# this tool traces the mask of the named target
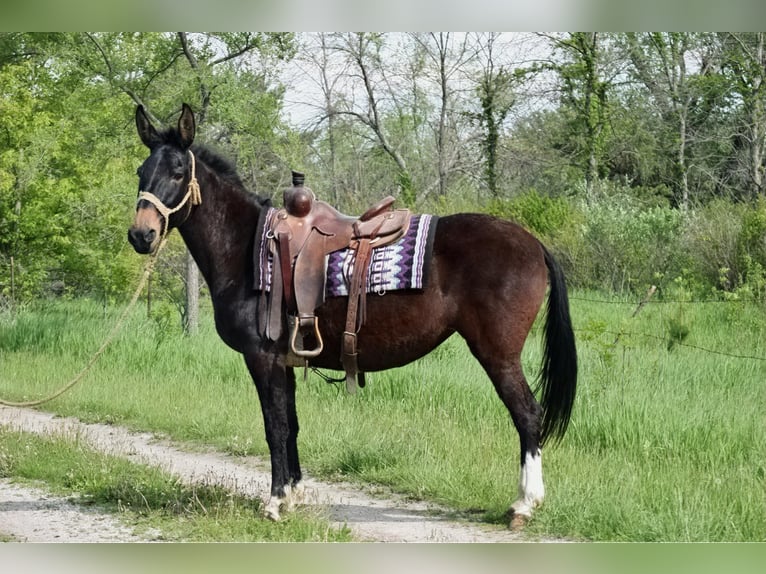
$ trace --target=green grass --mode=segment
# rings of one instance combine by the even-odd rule
[[[271,541],[276,542],[299,541],[349,541],[349,531],[329,528],[326,521],[304,510],[292,514],[278,525],[260,516],[260,500],[247,499],[230,493],[218,487],[206,485],[187,486],[159,469],[138,465],[123,459],[93,452],[75,440],[59,438],[44,438],[24,433],[4,430],[0,426],[0,477],[10,477],[44,484],[46,488],[66,496],[76,495],[76,500],[87,505],[97,505],[105,511],[116,513],[139,534],[150,530],[154,538],[158,529],[161,533],[159,539],[169,541]]]
[[[765,356],[766,322],[764,307],[745,303],[647,305],[636,318],[629,318],[636,303],[608,304],[574,298],[572,304],[580,366],[578,398],[569,431],[561,445],[546,449],[543,459],[547,493],[546,503],[525,530],[530,537],[557,536],[591,540],[670,541],[766,541],[765,426],[763,422],[766,361],[716,354],[693,347],[702,347],[725,354]],[[301,428],[299,443],[303,464],[312,475],[383,484],[414,497],[438,501],[483,520],[499,523],[516,494],[518,475],[518,438],[488,379],[459,338],[452,338],[428,357],[404,368],[368,375],[368,386],[354,397],[310,374],[308,382],[299,381],[298,405]],[[235,454],[267,454],[259,404],[242,359],[218,339],[210,322],[204,322],[199,336],[189,339],[136,311],[123,334],[78,387],[43,408],[59,413],[166,433],[177,439],[204,443]],[[45,396],[77,372],[101,341],[116,315],[86,301],[41,306],[0,322],[0,397],[16,400]],[[535,329],[524,356],[528,379],[535,378],[540,357],[539,333]]]

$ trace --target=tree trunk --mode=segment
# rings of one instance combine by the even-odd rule
[[[681,179],[680,183],[681,193],[681,207],[684,211],[688,209],[689,203],[688,169],[686,163],[686,145],[687,135],[686,112],[686,107],[679,114],[679,141],[677,161]]]
[[[189,336],[194,335],[198,332],[199,322],[199,270],[193,258],[187,248],[186,253],[186,301],[184,317],[184,333]]]
[[[361,80],[367,101],[367,109],[365,113],[347,110],[343,111],[334,111],[335,114],[346,114],[356,118],[373,131],[384,152],[392,158],[398,169],[399,187],[402,198],[406,203],[413,203],[415,199],[411,176],[405,159],[392,144],[387,136],[380,116],[379,105],[379,99],[376,94],[370,74],[372,70],[369,63],[372,40],[372,35],[364,32],[347,34],[342,41],[342,45],[339,49],[345,53],[356,68],[357,76]]]
[[[601,108],[606,103],[599,100],[600,87],[598,52],[598,32],[588,33],[583,38],[583,57],[586,67],[586,80],[585,107],[588,135],[588,162],[586,172],[586,195],[589,202],[593,197],[595,184],[598,178],[598,141],[601,135],[602,125],[600,120]]]
[[[757,33],[756,60],[762,73],[754,78],[753,89],[756,95],[752,112],[751,124],[752,128],[751,155],[751,176],[753,193],[754,197],[766,193],[763,182],[764,162],[764,147],[766,143],[766,110],[764,110],[764,100],[762,94],[764,90],[763,84],[766,73],[766,50],[765,43],[766,33]]]
[[[448,91],[446,61],[449,38],[449,32],[445,35],[441,32],[438,41],[439,53],[439,74],[441,97],[437,144],[439,188],[439,196],[442,197],[446,196],[447,189],[446,184],[447,175],[446,156],[445,148],[446,144],[447,111],[448,101]]]
[[[197,333],[199,321],[199,270],[187,247],[185,273],[186,297],[184,319],[184,334],[190,336]],[[197,76],[198,80],[201,104],[197,116],[197,125],[201,126],[205,121],[210,103],[210,91],[204,79],[198,62],[191,50],[186,33],[178,31],[177,35],[183,51],[190,66]]]

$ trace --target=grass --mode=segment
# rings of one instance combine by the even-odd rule
[[[601,304],[573,294],[572,310],[578,341],[580,373],[578,397],[569,431],[562,444],[544,451],[547,502],[525,530],[530,537],[562,536],[575,539],[625,541],[766,541],[765,429],[763,422],[766,361],[711,353],[763,357],[766,326],[764,307],[745,303],[648,305],[633,319],[634,302]],[[312,475],[388,485],[415,498],[430,498],[489,522],[500,522],[517,491],[518,437],[484,373],[459,338],[452,338],[430,355],[407,367],[368,376],[368,386],[353,397],[311,375],[306,383],[299,382],[300,449],[303,464]],[[136,312],[125,331],[79,386],[43,408],[87,420],[118,423],[209,445],[236,454],[267,454],[258,401],[241,358],[219,341],[210,322],[204,322],[200,335],[187,340],[173,329]],[[110,327],[117,310],[107,312],[87,300],[43,305],[0,321],[0,396],[17,401],[51,393],[79,370]],[[539,332],[535,331],[524,356],[528,378],[533,379],[540,359]]]
[[[329,528],[326,521],[304,510],[292,514],[278,525],[260,517],[260,500],[253,500],[234,495],[220,488],[207,485],[186,486],[161,470],[135,464],[123,459],[93,452],[74,439],[46,438],[0,428],[0,477],[9,477],[43,484],[50,490],[66,496],[74,495],[81,504],[96,505],[106,511],[116,513],[138,533],[161,532],[159,540],[204,542],[213,541],[349,541],[351,536],[347,530]]]

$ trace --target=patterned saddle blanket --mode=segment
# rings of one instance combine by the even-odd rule
[[[427,282],[435,232],[438,217],[427,214],[412,215],[408,232],[395,243],[373,249],[367,276],[366,289],[368,293],[384,294],[390,291],[413,289],[422,289]],[[348,296],[348,288],[353,268],[355,252],[348,249],[342,249],[328,254],[326,269],[326,297]],[[266,236],[271,220],[278,210],[270,207],[258,229],[256,237],[258,245],[254,259],[254,289],[268,293],[270,289],[274,265],[273,256],[269,249]]]

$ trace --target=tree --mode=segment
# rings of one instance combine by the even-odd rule
[[[713,62],[709,59],[696,62],[698,69],[692,74],[688,69],[700,40],[701,35],[686,33],[626,33],[625,37],[628,55],[632,63],[635,76],[648,90],[665,124],[675,132],[675,136],[668,140],[673,142],[676,173],[676,184],[679,197],[678,202],[684,210],[689,207],[690,201],[689,174],[689,145],[691,138],[689,119],[690,111],[699,94],[695,89],[695,83],[689,80],[695,75],[703,76],[708,73]]]
[[[172,120],[181,101],[189,102],[202,113],[205,140],[219,142],[231,156],[247,158],[244,180],[263,181],[270,190],[287,170],[277,154],[295,154],[295,140],[280,120],[281,93],[275,78],[276,63],[292,55],[292,34],[253,34],[58,33],[52,34],[0,34],[0,293],[10,291],[10,257],[14,257],[16,292],[29,297],[40,294],[54,281],[77,293],[99,292],[106,301],[124,293],[139,265],[125,241],[125,227],[133,207],[126,199],[133,195],[135,169],[145,155],[130,122],[136,104],[143,104],[158,124]]]
[[[126,208],[113,191],[101,185],[118,172],[121,183],[127,180],[131,160],[110,136],[121,107],[113,105],[101,82],[80,82],[56,56],[65,47],[66,37],[60,34],[25,34],[14,36],[15,43],[5,37],[0,74],[0,135],[0,195],[0,259],[13,258],[13,290],[22,298],[38,296],[55,288],[56,292],[74,289],[84,284],[104,297],[105,301],[122,290],[129,262],[114,241],[116,218],[111,217],[113,199]],[[6,266],[0,272],[0,290],[4,290]],[[100,272],[104,261],[109,261],[112,272]],[[124,245],[124,226],[119,229],[120,246]],[[93,127],[96,121],[102,122],[99,128]]]
[[[753,198],[766,194],[764,183],[764,173],[766,156],[766,33],[727,33],[719,35],[722,49],[722,71],[731,90],[732,98],[742,107],[738,120],[739,127],[736,137],[737,147],[743,151],[737,162],[744,174],[743,180],[749,197]]]
[[[436,87],[438,118],[435,122],[434,136],[438,170],[438,195],[442,198],[446,197],[450,177],[458,167],[459,151],[461,142],[457,132],[457,110],[455,78],[464,73],[464,67],[471,57],[468,47],[468,36],[447,32],[432,33],[417,33],[410,35],[430,65],[426,67],[426,76]]]
[[[601,166],[609,124],[608,94],[610,89],[610,79],[606,77],[604,45],[607,35],[597,32],[576,32],[558,36],[549,36],[555,50],[562,53],[565,60],[552,66],[560,78],[562,105],[572,110],[571,133],[574,139],[579,136],[584,139],[582,164],[586,185],[586,199],[593,196],[594,186],[601,174]]]
[[[476,34],[475,41],[481,67],[476,84],[476,94],[480,107],[479,111],[473,114],[473,118],[479,125],[482,131],[481,144],[484,160],[485,183],[491,197],[499,197],[499,192],[497,178],[499,145],[500,137],[504,123],[515,102],[513,91],[517,77],[508,67],[500,63],[501,48],[499,44],[500,34],[496,33]]]
[[[378,33],[344,33],[333,35],[333,49],[344,55],[349,65],[349,74],[348,79],[360,84],[362,95],[359,102],[353,97],[338,103],[344,103],[344,107],[337,106],[332,109],[331,115],[345,115],[353,118],[371,131],[384,153],[393,160],[397,168],[397,181],[400,194],[406,203],[412,204],[415,199],[415,192],[407,162],[398,148],[389,136],[385,114],[379,93],[379,86],[387,84],[383,69],[381,53],[385,44],[385,35]]]
[[[164,85],[168,78],[180,79],[179,85],[186,93],[182,99],[193,104],[197,112],[197,123],[201,130],[205,129],[210,114],[215,91],[230,77],[225,68],[255,51],[271,51],[279,58],[291,55],[290,35],[282,34],[240,33],[191,35],[185,32],[179,32],[174,35],[166,34],[126,35],[86,34],[82,41],[93,46],[93,50],[83,52],[86,68],[97,72],[108,80],[112,86],[128,95],[136,105],[142,105],[150,116],[157,122],[151,111],[156,107],[149,102],[150,89],[159,84]],[[184,332],[191,335],[198,330],[199,304],[199,270],[187,249],[185,267],[186,303],[183,314]],[[136,61],[136,54],[149,53],[146,64]],[[157,106],[164,103],[158,94],[152,99],[159,100]],[[182,61],[188,65],[188,74],[184,69]],[[175,102],[173,110],[181,103]]]

